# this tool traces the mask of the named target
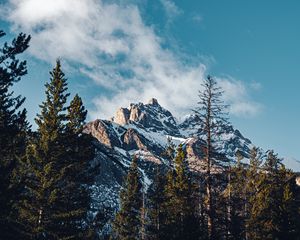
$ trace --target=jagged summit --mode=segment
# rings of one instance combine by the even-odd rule
[[[188,157],[199,160],[201,157],[200,145],[206,137],[202,134],[202,126],[198,117],[193,114],[186,116],[181,123],[177,123],[171,112],[161,106],[156,98],[152,98],[146,103],[132,103],[126,108],[121,107],[116,112],[115,116],[110,120],[97,120],[87,124],[85,130],[88,133],[92,134],[100,143],[105,145],[110,148],[115,149],[119,152],[126,152],[126,156],[130,156],[137,151],[147,153],[145,159],[150,156],[159,159],[161,158],[160,154],[166,146],[168,139],[172,139],[175,144],[183,143],[186,147]],[[234,160],[236,151],[240,151],[247,159],[249,155],[252,145],[250,140],[242,136],[242,134],[231,126],[225,126],[223,132],[219,137],[219,146],[220,152],[226,156],[231,160]]]
[[[165,134],[177,136],[181,136],[177,126],[176,121],[172,114],[167,110],[162,107],[155,98],[151,98],[147,104],[141,103],[131,103],[128,108],[119,108],[116,113],[112,120],[115,123],[123,126],[128,125],[133,125],[139,128],[147,129],[145,130],[149,131],[157,132],[159,131]]]
[[[159,104],[156,98],[151,98],[148,102],[148,104],[158,106]]]

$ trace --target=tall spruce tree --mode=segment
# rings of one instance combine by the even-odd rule
[[[222,159],[216,159],[217,151],[217,145],[218,137],[224,128],[228,123],[227,116],[227,112],[225,111],[227,107],[222,100],[222,96],[223,92],[217,83],[215,79],[210,76],[208,76],[204,81],[202,85],[202,90],[199,91],[199,98],[198,107],[194,111],[200,121],[200,124],[202,127],[200,134],[205,136],[205,147],[204,156],[206,163],[206,174],[205,178],[207,201],[208,230],[210,239],[216,239],[216,211],[214,202],[215,200],[213,195],[212,186],[213,185],[212,178],[211,169],[213,164],[219,164],[223,165]]]
[[[173,198],[176,194],[175,189],[175,172],[173,168],[170,168],[166,175],[164,190],[163,194],[164,198],[163,208],[162,213],[162,223],[160,224],[161,232],[162,239],[172,239],[177,235],[174,231],[176,224],[176,215],[174,211],[173,210],[177,207],[174,205]],[[171,164],[174,165],[174,163]]]
[[[226,239],[235,239],[237,240],[246,238],[244,237],[245,230],[245,217],[244,213],[245,195],[246,173],[246,168],[241,164],[242,156],[238,151],[237,155],[236,153],[237,161],[234,166],[227,169],[228,173],[228,181],[227,186],[224,193],[226,199],[225,204],[227,205],[226,210],[225,217],[226,221],[223,222],[227,225],[223,227],[226,229],[226,234],[225,232]]]
[[[245,231],[244,235],[246,240],[251,239],[256,230],[255,220],[253,221],[255,217],[251,212],[256,201],[256,195],[258,191],[260,183],[262,176],[261,168],[262,162],[262,156],[261,151],[257,147],[253,147],[250,152],[250,163],[247,169],[246,170],[246,180],[244,189],[245,191],[244,208],[243,208],[245,223]]]
[[[3,46],[0,49],[0,239],[12,239],[16,238],[16,228],[15,224],[16,220],[15,212],[13,207],[18,199],[18,196],[22,187],[22,181],[16,173],[19,161],[21,161],[25,153],[26,134],[29,129],[29,125],[26,119],[26,110],[21,108],[25,100],[22,96],[15,96],[13,91],[11,89],[14,84],[20,81],[21,77],[27,73],[26,65],[26,61],[19,61],[17,57],[27,49],[31,37],[21,33],[9,44],[5,42]],[[5,36],[4,32],[0,30],[0,39]]]
[[[156,172],[153,183],[151,185],[149,191],[148,189],[147,213],[147,217],[148,221],[147,226],[147,239],[150,240],[157,240],[164,239],[164,222],[165,218],[164,213],[165,213],[164,208],[164,204],[166,200],[166,198],[164,192],[165,185],[166,181],[166,178],[159,167],[157,167]]]
[[[84,106],[81,98],[76,94],[67,109],[67,122],[64,140],[65,152],[66,154],[64,166],[65,167],[64,176],[62,180],[63,188],[63,192],[60,196],[59,200],[61,208],[60,212],[61,230],[61,238],[72,239],[84,238],[87,239],[91,229],[87,224],[87,215],[90,209],[91,203],[91,195],[89,186],[93,183],[96,171],[98,166],[92,166],[91,161],[94,157],[95,150],[93,145],[91,136],[83,133],[83,129],[87,113]]]
[[[197,199],[195,195],[198,191],[192,181],[190,172],[189,172],[187,160],[183,149],[181,144],[177,150],[177,154],[175,160],[175,182],[174,180],[175,193],[176,193],[173,199],[175,208],[175,212],[177,220],[177,231],[176,229],[177,235],[175,239],[199,239],[200,231],[200,222],[196,210]]]
[[[37,116],[36,121],[38,128],[36,135],[30,139],[27,149],[27,161],[22,170],[22,174],[26,176],[26,190],[19,205],[19,209],[20,221],[24,224],[25,234],[31,239],[79,239],[86,235],[84,224],[89,202],[89,197],[85,186],[84,175],[88,168],[87,164],[93,155],[93,151],[92,147],[84,148],[90,144],[83,141],[82,126],[84,122],[86,114],[80,98],[76,95],[71,103],[70,108],[66,106],[68,96],[67,89],[67,81],[64,74],[61,69],[60,61],[57,61],[56,66],[50,74],[51,76],[50,82],[46,84],[46,101],[41,104],[41,113]]]
[[[142,216],[143,198],[141,175],[138,168],[138,159],[134,156],[127,175],[124,186],[120,193],[120,209],[117,213],[115,219],[113,223],[113,239],[128,240],[141,239]]]
[[[164,230],[163,235],[163,239],[200,239],[201,232],[199,216],[198,216],[196,211],[198,202],[197,201],[198,198],[194,194],[198,192],[193,183],[189,172],[185,154],[183,150],[181,144],[177,150],[176,156],[174,160],[174,170],[170,170],[167,176],[167,180],[164,193],[166,197],[164,205],[165,219],[164,223],[161,225]]]

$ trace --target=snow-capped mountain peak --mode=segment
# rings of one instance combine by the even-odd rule
[[[155,98],[151,98],[147,104],[139,103],[131,103],[128,108],[119,108],[116,113],[112,120],[114,122],[123,126],[130,124],[136,125],[137,127],[146,129],[151,132],[160,132],[163,134],[167,134],[176,136],[180,135],[175,119],[171,113],[167,110],[162,107]]]

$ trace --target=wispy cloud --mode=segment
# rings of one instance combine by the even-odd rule
[[[229,76],[225,77],[227,78],[219,78],[217,79],[219,83],[219,84],[224,91],[224,101],[230,105],[229,110],[230,113],[237,116],[244,117],[253,117],[257,115],[262,109],[263,108],[262,104],[259,103],[252,100],[249,94],[249,90],[247,86],[241,81],[239,81]],[[259,90],[255,88],[250,84],[250,88],[253,88],[254,90]],[[257,84],[256,82],[255,87],[258,87],[258,82]]]
[[[72,66],[76,66],[82,74],[94,80],[96,84],[103,86],[110,93],[108,97],[103,95],[94,97],[95,110],[90,112],[92,118],[111,116],[118,106],[127,106],[129,102],[146,101],[152,97],[158,98],[161,104],[177,114],[187,113],[197,102],[197,95],[201,82],[206,75],[207,66],[200,62],[190,61],[184,61],[174,52],[162,47],[163,39],[155,33],[153,27],[145,24],[139,9],[134,3],[122,4],[98,0],[53,0],[49,1],[39,0],[10,0],[8,4],[5,19],[11,22],[13,31],[23,31],[32,34],[32,42],[29,51],[36,58],[53,63],[58,56],[63,59]],[[259,104],[251,101],[247,93],[247,88],[242,82],[229,78],[220,78],[219,80],[226,93],[226,100],[232,104],[231,113],[237,115],[256,114],[260,109]],[[180,11],[175,4],[169,0],[161,0],[170,17],[180,13]]]
[[[202,15],[198,14],[194,14],[192,17],[192,20],[197,23],[201,23],[203,20],[203,19]]]
[[[262,89],[262,84],[258,82],[254,81],[253,80],[250,84],[250,86],[253,90],[257,91]]]
[[[176,17],[182,14],[183,14],[183,10],[182,10],[171,0],[160,0],[160,1],[164,8],[166,12],[167,18],[168,16],[169,21],[171,21]]]

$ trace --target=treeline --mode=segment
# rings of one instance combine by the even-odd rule
[[[30,37],[21,33],[10,43],[4,43],[0,50],[0,239],[33,239],[37,240],[78,239],[161,239],[300,239],[299,190],[295,183],[295,174],[285,168],[281,161],[271,150],[265,158],[257,148],[252,149],[249,164],[242,163],[242,156],[237,152],[237,161],[233,166],[219,153],[218,142],[222,129],[229,123],[226,114],[226,106],[222,101],[222,92],[213,78],[209,76],[204,82],[199,93],[199,103],[195,111],[202,129],[199,133],[204,139],[203,151],[202,170],[197,166],[191,167],[186,156],[185,146],[181,145],[176,148],[171,143],[163,157],[169,161],[169,166],[164,168],[158,166],[156,175],[152,184],[148,189],[144,186],[138,166],[140,160],[134,157],[120,193],[120,207],[111,221],[110,231],[104,236],[100,236],[99,222],[103,227],[100,211],[96,219],[92,210],[91,191],[90,187],[93,183],[99,167],[94,162],[95,150],[92,137],[83,133],[87,112],[80,97],[76,94],[71,100],[66,81],[59,59],[50,74],[50,79],[45,85],[45,99],[40,105],[40,112],[35,119],[37,130],[33,132],[26,116],[26,111],[23,107],[24,97],[15,95],[11,89],[27,72],[26,61],[21,61],[17,58],[29,47]],[[0,40],[6,35],[0,30]]]
[[[212,202],[214,210],[213,220],[214,224],[214,235],[210,232],[209,219],[207,209],[208,201],[205,179],[197,174],[192,174],[182,146],[179,146],[173,159],[173,166],[165,173],[158,169],[155,179],[147,193],[142,184],[142,175],[139,173],[137,159],[133,159],[124,187],[120,195],[120,208],[112,224],[113,228],[111,239],[145,239],[149,240],[166,239],[186,240],[219,239],[231,239],[235,240],[246,239],[279,239],[300,239],[300,214],[299,210],[300,194],[299,188],[296,184],[294,173],[286,169],[279,158],[270,150],[265,160],[256,147],[251,150],[250,162],[246,165],[241,162],[241,155],[237,156],[237,161],[233,166],[228,168],[221,173],[214,173],[212,185],[213,195]]]

